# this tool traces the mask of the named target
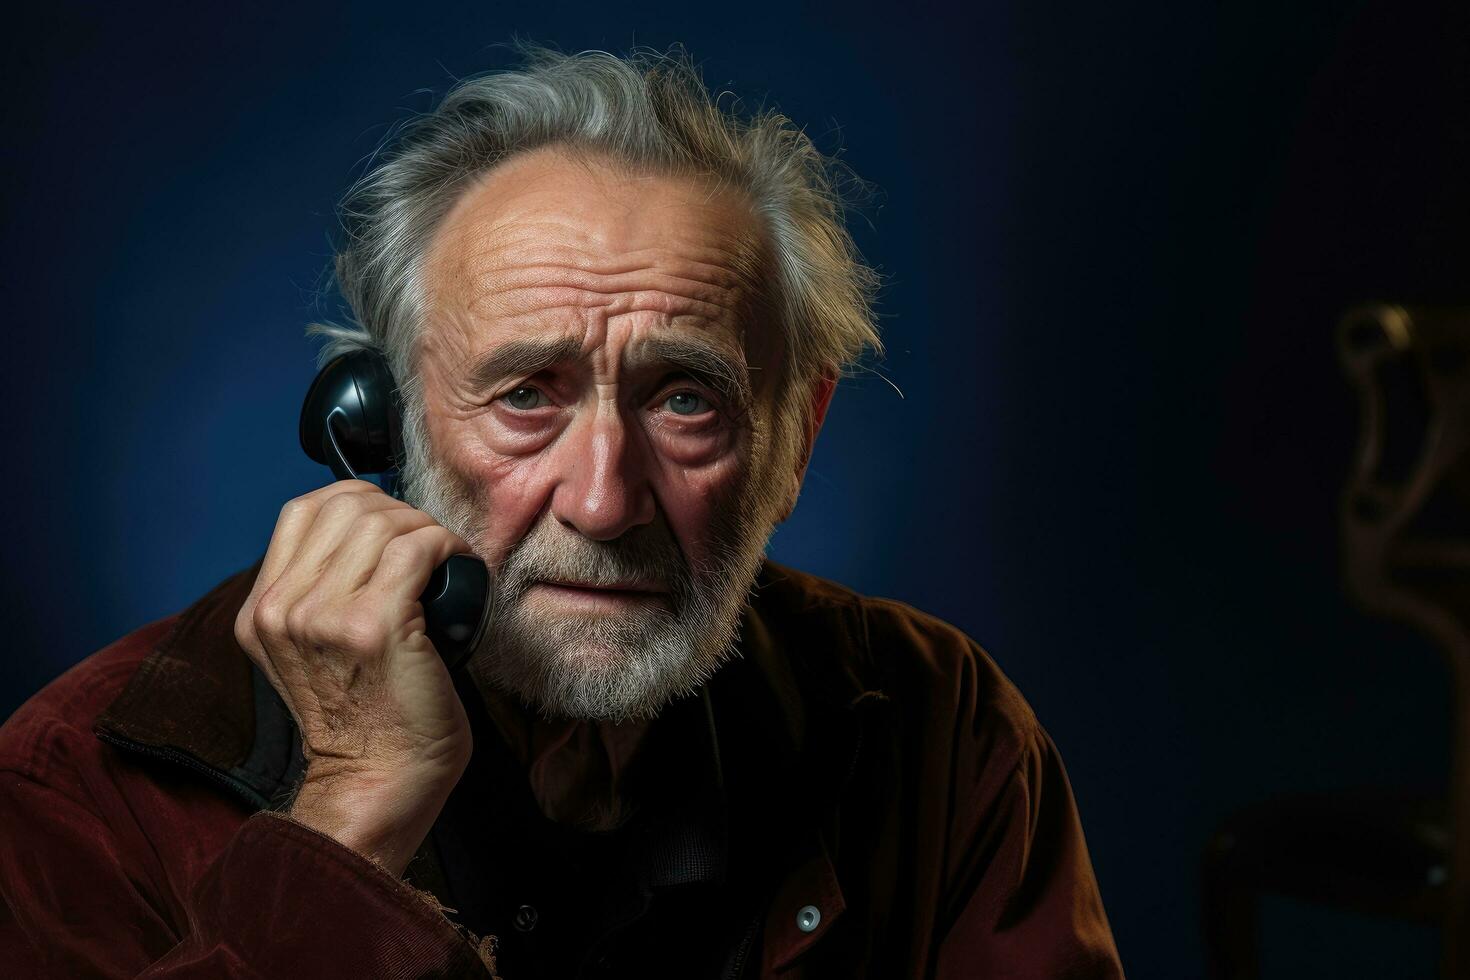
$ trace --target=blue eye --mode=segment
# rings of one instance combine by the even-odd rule
[[[673,413],[687,416],[701,414],[711,408],[707,400],[692,392],[685,391],[675,393],[667,398],[664,404]]]
[[[544,394],[537,388],[530,386],[521,386],[503,396],[503,400],[513,408],[524,411],[533,409],[549,403]]]

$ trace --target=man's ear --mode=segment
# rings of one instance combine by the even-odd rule
[[[788,498],[778,521],[784,522],[794,510],[818,433],[823,423],[837,384],[837,373],[834,369],[823,373],[813,382],[810,389],[808,410],[802,435],[802,440],[791,477]]]

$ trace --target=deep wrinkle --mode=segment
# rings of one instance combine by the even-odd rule
[[[570,171],[549,151],[508,162],[466,194],[445,219],[426,264],[433,302],[421,353],[430,437],[462,484],[495,516],[486,529],[486,557],[496,561],[548,509],[592,537],[618,534],[662,512],[687,559],[700,562],[712,509],[731,494],[749,470],[753,425],[773,411],[771,386],[781,342],[750,287],[749,256],[763,241],[759,224],[738,197],[715,194],[695,179],[630,179],[577,164]],[[686,416],[672,411],[667,399],[686,390],[711,408]],[[522,399],[529,411],[510,406],[506,397],[526,385],[546,396]],[[574,203],[566,196],[573,185],[584,192]]]

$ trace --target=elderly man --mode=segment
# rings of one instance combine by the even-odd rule
[[[869,309],[873,279],[844,231],[829,164],[783,116],[740,117],[718,107],[682,58],[531,52],[524,68],[462,83],[349,192],[337,277],[357,324],[325,327],[328,356],[356,349],[382,352],[403,406],[400,495],[347,479],[286,503],[262,560],[179,615],[143,628],[81,663],[20,708],[0,736],[0,945],[15,976],[681,977],[1113,977],[1121,974],[1061,760],[1024,701],[973,641],[941,621],[762,560],[771,529],[790,513],[840,370],[877,341]],[[479,555],[493,572],[489,621],[464,670],[451,673],[428,638],[420,596],[435,565],[460,552]]]

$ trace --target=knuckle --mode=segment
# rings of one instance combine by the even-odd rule
[[[376,485],[368,481],[360,479],[349,479],[347,480],[335,480],[320,487],[302,496],[309,499],[324,500],[346,493],[361,492],[365,490],[379,490]]]
[[[381,648],[388,631],[376,609],[366,605],[333,601],[307,596],[299,600],[285,612],[282,633],[288,644],[302,654],[310,656],[324,652],[343,653],[358,659],[370,658]]]
[[[321,505],[319,514],[323,517],[333,519],[353,516],[359,509],[361,505],[354,494],[338,494],[328,499]]]
[[[255,634],[263,640],[278,641],[286,636],[286,611],[282,599],[270,589],[257,602],[251,618]]]
[[[279,631],[276,636],[295,642],[300,641],[307,626],[306,614],[299,604],[292,607],[279,617]]]
[[[278,524],[283,524],[293,522],[309,513],[315,505],[306,497],[298,497],[287,501],[281,508],[278,517]]]
[[[295,603],[284,615],[285,634],[298,646],[304,646],[312,643],[323,623],[316,603],[303,599]]]
[[[254,622],[254,609],[248,602],[237,614],[234,624],[234,636],[238,644],[247,651],[253,652],[257,639]]]
[[[354,608],[337,624],[338,644],[345,651],[361,657],[367,657],[377,653],[383,644],[386,635],[386,631],[375,612],[364,608]]]
[[[356,530],[361,534],[376,537],[382,537],[392,534],[396,529],[397,523],[389,512],[379,510],[367,513],[358,517],[356,523]]]
[[[420,536],[414,533],[397,536],[384,547],[384,560],[390,562],[395,566],[401,566],[415,563],[425,558],[429,552],[429,546]]]

